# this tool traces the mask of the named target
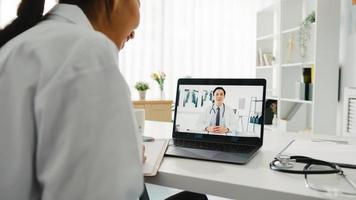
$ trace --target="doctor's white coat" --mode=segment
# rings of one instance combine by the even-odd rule
[[[93,200],[101,200],[137,199],[142,191],[143,183],[142,169],[140,155],[141,146],[137,134],[137,128],[134,119],[128,87],[118,69],[118,49],[105,35],[95,31],[82,11],[77,6],[60,4],[53,9],[44,21],[6,44],[0,51],[0,200],[74,200],[78,199]]]
[[[224,104],[224,106],[221,106],[220,119],[220,124],[225,127],[229,129],[229,132],[225,134],[231,136],[236,136],[238,128],[237,118],[232,109],[228,106]],[[215,126],[216,120],[216,115],[217,109],[216,105],[212,105],[214,106],[209,106],[205,107],[204,111],[200,114],[196,123],[197,129],[201,131],[204,131],[206,127]]]

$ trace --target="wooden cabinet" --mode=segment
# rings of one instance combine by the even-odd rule
[[[147,100],[143,101],[133,101],[133,107],[136,108],[141,108],[145,110],[145,118],[146,120],[159,121],[171,122],[172,120],[172,105],[173,101],[169,100]]]

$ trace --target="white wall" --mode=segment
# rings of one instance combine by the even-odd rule
[[[343,105],[344,87],[352,87],[350,86],[356,87],[356,5],[352,5],[351,0],[341,0],[341,16],[340,39],[340,63],[342,71],[341,74],[342,78],[341,79],[341,97],[338,105],[337,130],[339,134],[342,132],[342,127]]]

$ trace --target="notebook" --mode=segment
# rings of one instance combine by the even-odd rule
[[[338,140],[315,139],[309,140],[298,139],[293,141],[293,142],[283,153],[283,155],[287,155],[291,156],[294,155],[298,155],[310,157],[316,159],[323,160],[328,162],[337,163],[339,166],[344,167],[356,168],[356,145],[352,145],[347,143],[346,141]]]
[[[144,176],[154,176],[157,174],[158,170],[163,158],[165,150],[166,150],[168,142],[166,139],[156,139],[156,140],[149,142],[144,142],[145,148],[145,153],[147,158],[143,166],[143,170]]]
[[[231,163],[244,164],[251,160],[263,143],[263,133],[265,104],[266,82],[264,79],[179,79],[177,86],[176,100],[172,138],[167,148],[166,155],[180,157]]]

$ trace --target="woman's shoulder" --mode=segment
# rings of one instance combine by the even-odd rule
[[[97,55],[103,54],[108,55],[112,54],[116,55],[118,50],[113,42],[103,34],[89,27],[84,27],[73,24],[53,21],[47,21],[45,20],[11,40],[1,49],[4,51],[14,51],[17,53],[29,53],[43,57],[40,55],[48,55],[51,57],[67,57],[73,54],[77,55],[80,52],[85,52],[89,55],[93,53]]]
[[[61,52],[62,56],[66,57],[66,58],[75,63],[76,61],[83,62],[91,62],[95,65],[94,61],[101,60],[105,60],[108,62],[112,61],[112,62],[116,63],[118,54],[118,50],[113,42],[106,36],[102,33],[95,30],[91,27],[84,27],[79,25],[67,23],[63,23],[57,22],[49,23],[43,22],[45,23],[39,25],[36,35],[42,35],[41,33],[45,34],[45,37],[37,38],[38,42],[43,45],[39,48],[47,48],[55,54],[57,52]]]
[[[21,34],[12,40],[1,49],[0,58],[4,57],[8,60],[13,57],[18,62],[28,63],[29,58],[33,62],[37,61],[33,65],[41,71],[43,86],[55,77],[57,79],[63,79],[69,76],[73,76],[82,72],[94,71],[110,69],[117,69],[118,61],[118,52],[116,46],[106,36],[90,27],[83,27],[74,24],[44,21]]]
[[[55,23],[47,23],[49,24],[44,23],[42,32],[48,30],[47,26],[51,27],[53,31],[48,31],[47,35],[49,36],[48,40],[52,40],[57,42],[60,47],[61,44],[69,46],[72,46],[76,48],[80,48],[86,50],[91,49],[89,50],[108,51],[112,51],[117,53],[117,49],[114,43],[106,36],[102,33],[95,30],[91,27],[85,27],[74,24],[66,23],[59,23],[53,22]],[[39,27],[39,32],[41,32],[41,27]]]

